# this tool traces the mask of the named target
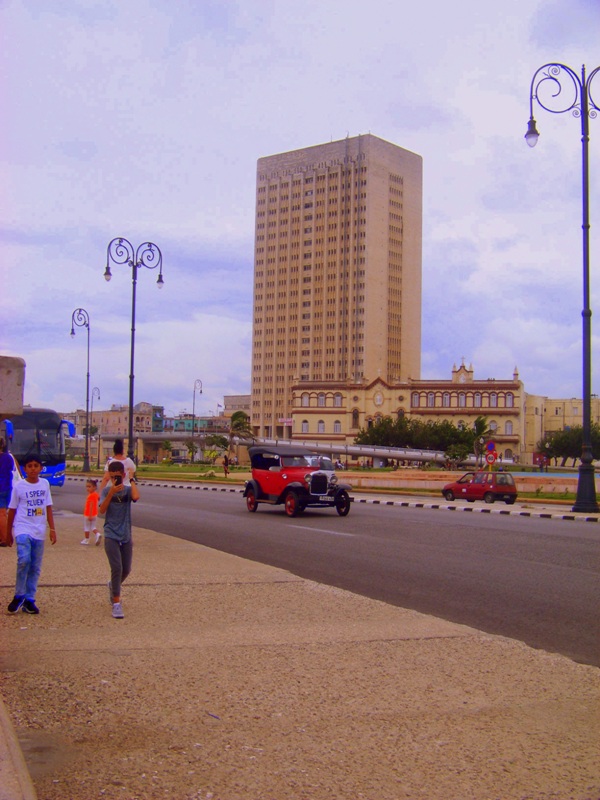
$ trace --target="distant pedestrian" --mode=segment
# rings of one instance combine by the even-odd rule
[[[227,479],[229,472],[229,459],[226,453],[223,458],[223,467],[224,475]]]
[[[136,480],[132,477],[130,485],[125,485],[125,471],[123,463],[119,460],[114,460],[108,466],[108,479],[110,484],[101,491],[99,511],[105,515],[104,530],[104,545],[111,572],[111,578],[108,584],[110,600],[112,607],[112,615],[116,620],[124,617],[121,601],[121,586],[130,573],[132,565],[132,548],[131,503],[138,501],[140,496]]]
[[[97,527],[99,496],[97,489],[97,480],[89,478],[86,482],[86,487],[87,495],[83,513],[84,517],[84,538],[81,542],[82,545],[89,545],[90,541],[90,531],[95,535],[95,545],[100,545],[101,535]]]
[[[127,456],[124,455],[124,444],[122,439],[116,439],[113,446],[113,456],[109,458],[105,466],[105,473],[100,486],[101,491],[109,482],[108,468],[110,464],[116,460],[122,463],[124,467],[124,484],[129,487],[130,483],[130,479],[135,475],[136,470],[136,466],[133,460]]]
[[[12,489],[13,470],[15,469],[16,462],[8,451],[4,439],[0,439],[0,546],[7,546],[6,535],[7,537],[7,511]]]
[[[22,608],[25,613],[38,614],[39,610],[35,603],[37,589],[42,563],[47,523],[50,529],[49,537],[53,546],[57,540],[52,509],[52,499],[48,480],[39,477],[43,467],[40,457],[33,454],[26,457],[24,468],[26,478],[14,486],[8,508],[7,529],[7,541],[9,548],[15,540],[17,547],[17,563],[15,593],[13,599],[8,606],[8,612],[13,615]]]

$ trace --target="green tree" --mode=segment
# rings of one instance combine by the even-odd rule
[[[208,447],[213,448],[217,448],[222,450],[227,451],[229,445],[229,441],[228,437],[222,434],[210,434],[205,437],[205,443]]]
[[[195,455],[198,450],[198,446],[193,438],[186,439],[184,443],[189,455],[190,461],[194,461]]]
[[[389,416],[383,418],[372,426],[359,432],[355,439],[356,444],[390,447],[409,448],[447,452],[449,448],[456,445],[460,446],[462,453],[466,449],[467,454],[472,451],[473,443],[473,431],[459,428],[448,421],[433,422],[399,416],[395,419]]]
[[[572,459],[574,467],[581,456],[583,440],[583,426],[572,426],[572,427],[547,434],[536,444],[537,451],[557,460],[561,459],[561,466],[565,466],[568,459]],[[594,459],[600,459],[600,425],[592,422],[591,431],[592,455]]]
[[[244,439],[250,439],[254,440],[254,433],[251,426],[249,417],[245,412],[240,410],[233,413],[230,422],[229,435],[227,448],[232,451],[233,443],[235,438]]]
[[[471,431],[471,445],[472,449],[475,454],[478,461],[483,462],[483,454],[486,442],[493,433],[489,426],[489,422],[487,417],[480,415],[474,421]]]

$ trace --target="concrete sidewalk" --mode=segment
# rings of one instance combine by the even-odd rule
[[[107,594],[108,569],[103,547],[81,547],[82,517],[57,512],[58,545],[47,547],[38,596],[40,616],[0,614],[0,695],[0,800],[47,800],[136,799],[275,800],[405,800],[513,799],[596,800],[600,797],[600,671],[505,639],[297,578],[290,573],[146,530],[135,529],[134,570],[123,591],[124,620],[113,620]],[[0,549],[0,580],[5,607],[13,595],[15,550]]]

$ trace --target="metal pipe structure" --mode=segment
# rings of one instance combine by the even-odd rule
[[[110,281],[112,274],[110,268],[110,262],[129,265],[132,272],[132,301],[130,359],[129,392],[128,447],[128,456],[133,460],[135,456],[135,447],[133,417],[134,403],[134,367],[135,345],[136,293],[138,268],[143,267],[150,269],[160,269],[157,281],[158,288],[162,288],[164,284],[162,273],[162,255],[160,249],[154,244],[150,242],[143,243],[135,251],[133,246],[127,239],[120,237],[112,240],[109,244],[107,250],[107,263],[104,275],[106,281]]]
[[[583,308],[582,312],[583,330],[583,392],[582,451],[579,469],[577,494],[573,512],[594,513],[599,511],[596,495],[591,433],[591,328],[589,242],[590,225],[589,216],[589,119],[596,118],[600,107],[592,98],[591,85],[600,68],[595,68],[586,79],[585,64],[581,69],[581,78],[572,68],[560,63],[550,63],[541,67],[534,73],[530,91],[530,117],[525,138],[529,147],[535,147],[539,136],[533,112],[534,100],[543,109],[555,114],[570,112],[581,120],[582,162],[582,220],[583,242]]]
[[[197,379],[194,383],[193,392],[193,402],[192,425],[192,440],[191,457],[191,461],[193,464],[195,455],[194,448],[194,440],[195,418],[195,403],[196,391],[198,390],[201,395],[203,386],[201,379]]]
[[[87,328],[87,363],[86,386],[86,419],[85,446],[83,468],[83,472],[89,472],[90,468],[89,451],[90,434],[89,415],[89,401],[90,393],[89,389],[90,381],[90,320],[88,312],[82,308],[77,308],[72,315],[72,325],[70,334],[73,339],[76,333],[75,327],[83,327]]]

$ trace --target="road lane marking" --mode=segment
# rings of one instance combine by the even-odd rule
[[[356,536],[354,534],[341,532],[325,529],[320,529],[312,527],[307,526],[293,525],[292,527],[295,529],[303,529],[317,532],[321,532],[339,536],[352,537]]]

